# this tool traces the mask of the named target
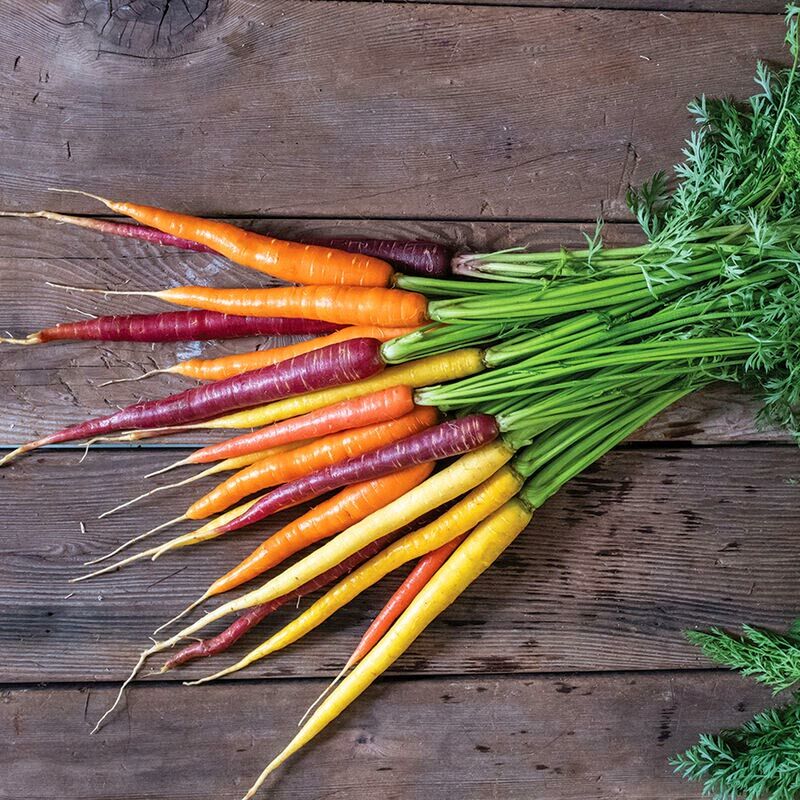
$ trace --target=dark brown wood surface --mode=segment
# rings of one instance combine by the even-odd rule
[[[355,707],[320,736],[314,747],[296,757],[262,795],[281,800],[340,798],[395,800],[504,798],[552,800],[623,797],[639,800],[688,800],[698,795],[664,766],[668,754],[691,744],[700,729],[739,725],[755,711],[775,702],[766,690],[733,675],[692,671],[555,676],[478,676],[467,679],[449,677],[384,681],[370,689]],[[202,689],[160,685],[134,693],[116,725],[89,737],[92,722],[113,699],[111,687],[48,686],[7,689],[0,694],[0,736],[8,745],[0,749],[0,796],[5,800],[157,798],[180,800],[237,800],[268,761],[294,733],[297,713],[314,699],[325,683],[316,679],[295,684],[285,681],[273,692],[257,682],[211,685]]]
[[[84,197],[52,197],[47,186],[80,187],[103,194],[135,193],[138,199],[208,214],[460,218],[586,219],[623,217],[626,185],[674,162],[687,131],[686,104],[696,93],[749,95],[756,58],[785,61],[782,16],[580,10],[422,4],[232,0],[213,3],[196,23],[171,32],[155,9],[127,21],[119,13],[109,22],[106,2],[82,2],[18,4],[0,32],[3,78],[0,88],[0,113],[14,125],[4,139],[0,207],[48,206],[91,212],[97,205]]]
[[[785,62],[781,5],[771,0],[528,0],[443,3],[219,0],[0,2],[0,208],[99,212],[92,200],[46,192],[48,186],[76,187],[221,217],[287,237],[344,234],[434,238],[467,249],[575,244],[601,212],[609,219],[608,242],[632,242],[637,235],[624,209],[624,189],[675,160],[691,125],[684,107],[695,92],[749,94],[756,57]],[[674,800],[699,797],[699,789],[674,778],[666,758],[706,731],[739,724],[772,701],[767,692],[706,662],[680,635],[684,628],[753,623],[783,628],[797,613],[800,458],[786,436],[754,424],[755,402],[718,385],[671,409],[551,500],[504,557],[430,628],[391,672],[268,787],[275,798],[501,798]],[[177,679],[206,673],[201,665],[135,685],[128,703],[98,736],[87,736],[150,632],[285,520],[283,514],[258,529],[83,584],[68,584],[87,560],[184,509],[210,482],[159,495],[131,511],[98,522],[97,514],[152,484],[142,474],[185,455],[195,436],[134,450],[98,449],[82,461],[78,447],[35,454],[0,473],[0,799],[121,800],[236,798],[295,729],[294,721],[346,658],[361,632],[404,573],[369,590],[305,640],[219,686],[184,690]],[[0,329],[17,335],[82,314],[164,310],[159,302],[77,294],[46,286],[45,282],[146,289],[188,282],[252,286],[266,281],[219,258],[158,249],[42,222],[0,219]],[[256,342],[156,346],[76,344],[0,349],[0,448],[62,425],[189,384],[173,376],[100,388],[99,384],[198,353],[228,353]],[[235,648],[239,655],[295,612],[286,608]]]

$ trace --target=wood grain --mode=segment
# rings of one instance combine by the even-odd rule
[[[454,674],[629,669],[685,669],[703,662],[680,634],[685,627],[750,623],[785,626],[797,611],[795,571],[800,555],[800,517],[797,482],[800,471],[794,447],[763,447],[620,450],[566,487],[538,513],[526,534],[433,627],[398,665],[399,671]],[[76,453],[48,453],[0,471],[0,504],[6,509],[0,566],[0,682],[119,679],[125,673],[152,630],[183,607],[291,515],[288,511],[253,532],[246,532],[73,586],[66,581],[84,572],[81,562],[106,552],[129,537],[178,514],[203,488],[161,494],[132,512],[97,521],[97,514],[143,488],[142,474],[179,454],[162,452],[94,453],[78,468]],[[336,673],[371,616],[381,607],[400,574],[375,587],[302,642],[238,677],[320,676]],[[239,655],[296,612],[286,608],[236,649]],[[207,674],[204,665],[183,674]]]
[[[437,3],[463,5],[477,4],[510,7],[526,7],[610,10],[639,11],[657,11],[666,13],[685,12],[713,12],[717,13],[784,14],[786,4],[779,0],[416,0],[423,3]],[[374,0],[355,0],[359,2],[374,2]]]
[[[160,311],[167,306],[147,298],[116,298],[73,293],[47,286],[46,281],[83,286],[150,288],[193,282],[220,285],[262,285],[265,277],[216,257],[164,250],[148,245],[98,235],[85,230],[27,220],[0,219],[0,330],[20,335],[66,319],[79,319],[82,315]],[[0,428],[0,445],[13,445],[87,417],[104,414],[142,398],[154,398],[193,385],[178,376],[159,376],[145,382],[100,386],[104,381],[140,375],[145,369],[167,366],[183,358],[243,351],[267,344],[253,339],[222,343],[185,343],[158,345],[115,343],[70,343],[33,347],[3,347],[0,363],[0,392],[4,405],[4,423]],[[541,249],[580,244],[583,226],[546,223],[508,223],[363,220],[236,220],[240,224],[291,238],[333,235],[371,235],[400,238],[425,238],[452,243],[454,249],[484,251],[519,245]],[[639,440],[680,440],[698,443],[787,440],[785,434],[764,429],[753,422],[757,404],[733,388],[720,386],[692,397],[667,412],[635,437]],[[605,237],[611,246],[639,241],[636,226],[608,225]],[[198,442],[197,433],[169,441]]]
[[[82,197],[52,197],[45,189],[55,183],[206,214],[561,219],[625,218],[624,189],[676,161],[689,126],[685,105],[697,93],[750,95],[756,58],[785,62],[781,16],[548,9],[399,3],[262,2],[231,0],[173,36],[155,13],[108,23],[105,1],[59,3],[12,5],[0,33],[0,116],[9,122],[0,156],[0,207],[29,209],[51,203],[62,210],[94,211],[97,204]]]
[[[306,750],[294,758],[266,785],[264,795],[279,800],[307,800],[324,797],[395,800],[503,797],[509,800],[607,800],[624,796],[638,800],[686,800],[700,796],[698,788],[673,776],[667,757],[693,744],[700,732],[740,725],[756,711],[776,702],[766,690],[734,675],[714,671],[682,673],[455,678],[379,681]],[[273,755],[296,732],[295,721],[324,685],[321,681],[282,681],[277,691],[265,691],[263,684],[213,685],[195,689],[163,685],[133,692],[126,707],[96,736],[87,735],[93,723],[113,699],[113,688],[48,687],[5,690],[0,697],[0,734],[6,746],[0,749],[0,797],[4,800],[40,800],[51,797],[108,800],[168,797],[177,800],[236,800]]]

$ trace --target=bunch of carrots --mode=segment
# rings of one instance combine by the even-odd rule
[[[96,564],[169,527],[186,523],[191,530],[74,578],[77,582],[235,533],[265,521],[280,510],[305,505],[299,516],[264,540],[239,564],[231,565],[193,603],[159,628],[156,634],[211,600],[273,573],[142,652],[107,718],[147,659],[173,649],[161,670],[222,654],[281,605],[322,590],[309,607],[244,656],[196,683],[228,675],[296,642],[380,579],[410,563],[415,565],[360,640],[339,674],[309,710],[295,738],[271,761],[245,796],[252,797],[270,773],[344,711],[524,531],[532,516],[559,488],[670,404],[717,379],[760,388],[772,417],[797,432],[800,303],[794,185],[784,177],[798,116],[783,113],[776,83],[768,99],[752,104],[760,114],[773,102],[772,136],[758,136],[752,144],[762,162],[755,187],[753,160],[727,164],[729,120],[716,121],[704,100],[700,133],[675,171],[683,180],[671,189],[660,175],[630,199],[647,241],[637,247],[606,249],[598,232],[583,249],[541,253],[519,251],[456,256],[437,243],[347,239],[300,243],[281,241],[224,223],[88,195],[133,222],[111,222],[44,211],[22,214],[183,249],[214,253],[293,285],[240,289],[187,286],[147,292],[65,287],[112,295],[150,295],[194,310],[159,314],[108,317],[63,324],[2,342],[26,345],[69,339],[152,342],[292,333],[309,337],[292,345],[219,358],[191,360],[144,374],[175,373],[202,383],[170,396],[134,404],[110,415],[75,424],[18,447],[0,460],[0,466],[44,445],[82,440],[134,441],[189,430],[236,431],[233,437],[201,448],[160,472],[197,465],[201,471],[121,503],[106,515],[210,475],[224,475],[222,481],[169,520],[88,563]],[[200,640],[195,635],[227,617],[227,627]]]

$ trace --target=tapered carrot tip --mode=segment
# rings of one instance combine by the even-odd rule
[[[167,368],[163,369],[154,369],[134,377],[128,377],[110,380],[104,382],[99,384],[99,387],[104,387],[109,385],[127,382],[134,382],[143,380],[158,374],[163,374],[171,371]],[[4,340],[0,340],[1,343]]]
[[[158,292],[146,291],[124,290],[113,290],[94,287],[77,287],[72,285],[62,284],[48,281],[44,284],[53,288],[58,288],[70,291],[95,294],[110,295],[145,296],[156,296]]]
[[[0,337],[0,343],[6,344],[25,345],[33,345],[42,343],[39,333],[34,333],[23,339],[8,337]]]
[[[143,666],[148,656],[155,652],[153,647],[141,653],[138,660],[129,676],[123,683],[120,688],[113,704],[100,718],[90,733],[91,736],[96,733],[102,726],[104,722],[115,710],[121,702],[124,696],[127,686],[132,682]]]
[[[194,463],[188,458],[181,460],[155,471],[149,473],[144,476],[147,479],[167,472],[182,466]]]
[[[68,188],[48,187],[48,191],[59,193],[74,194],[90,198],[96,200],[107,207],[112,209],[114,202],[104,197],[81,190]]]
[[[284,751],[275,758],[264,770],[253,785],[242,798],[242,800],[250,800],[254,797],[268,777],[280,766],[285,762],[290,754]]]
[[[40,446],[40,442],[33,442],[22,445],[11,451],[1,458],[0,459],[0,467],[4,466],[10,463],[20,456],[35,449]]]
[[[195,686],[216,680],[238,670],[240,667],[237,663],[215,673],[192,681],[185,681],[183,685],[190,686]]]
[[[120,545],[112,551],[95,559],[85,562],[84,566],[90,566],[94,564],[100,563],[112,557],[123,550],[144,539],[179,522],[183,521],[186,517],[182,515],[164,523],[144,533],[130,539]]]
[[[356,661],[351,657],[342,669],[329,685],[324,689],[316,699],[309,707],[298,723],[298,727],[301,727],[313,712],[326,698],[346,675]]]
[[[69,580],[70,583],[77,583],[117,570],[128,564],[138,561],[150,555],[153,552],[152,549],[134,555],[92,572]],[[85,566],[93,562],[87,562]]]
[[[187,615],[208,598],[209,594],[205,594],[197,599],[178,614],[157,628],[153,633],[154,636],[160,632],[173,624]]]

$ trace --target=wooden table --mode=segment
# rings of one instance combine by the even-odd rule
[[[471,248],[570,243],[601,213],[611,242],[636,238],[623,204],[626,186],[675,161],[690,124],[684,106],[696,92],[749,94],[755,58],[785,61],[780,0],[521,0],[499,3],[111,1],[37,2],[3,2],[0,35],[0,207],[99,213],[90,200],[47,193],[48,186],[75,187],[235,220],[279,235],[354,234],[433,237]],[[718,387],[672,409],[561,492],[493,569],[432,626],[390,674],[279,775],[266,798],[689,798],[699,793],[673,776],[666,759],[705,731],[738,724],[771,701],[767,691],[707,663],[680,635],[686,627],[752,623],[785,626],[797,611],[796,570],[800,549],[796,449],[779,433],[760,431],[753,422],[754,405],[731,390]],[[87,735],[152,630],[280,523],[86,584],[70,585],[82,562],[181,510],[200,490],[167,493],[135,512],[97,521],[97,514],[147,486],[142,474],[181,456],[192,439],[133,450],[97,448],[82,461],[79,447],[42,452],[0,472],[3,524],[0,541],[0,797],[16,800],[47,798],[235,798],[295,729],[295,720],[339,666],[396,581],[376,586],[303,642],[227,681],[201,689],[183,688],[179,679],[205,673],[202,666],[135,685],[123,710],[95,737]],[[157,310],[158,303],[68,294],[43,282],[152,288],[185,282],[254,285],[256,277],[217,258],[167,251],[40,222],[5,219],[0,226],[0,327],[18,334],[82,314]],[[100,383],[194,354],[231,351],[229,344],[163,346],[68,344],[2,350],[0,444],[7,446],[114,407],[187,385],[177,378],[100,388]]]

